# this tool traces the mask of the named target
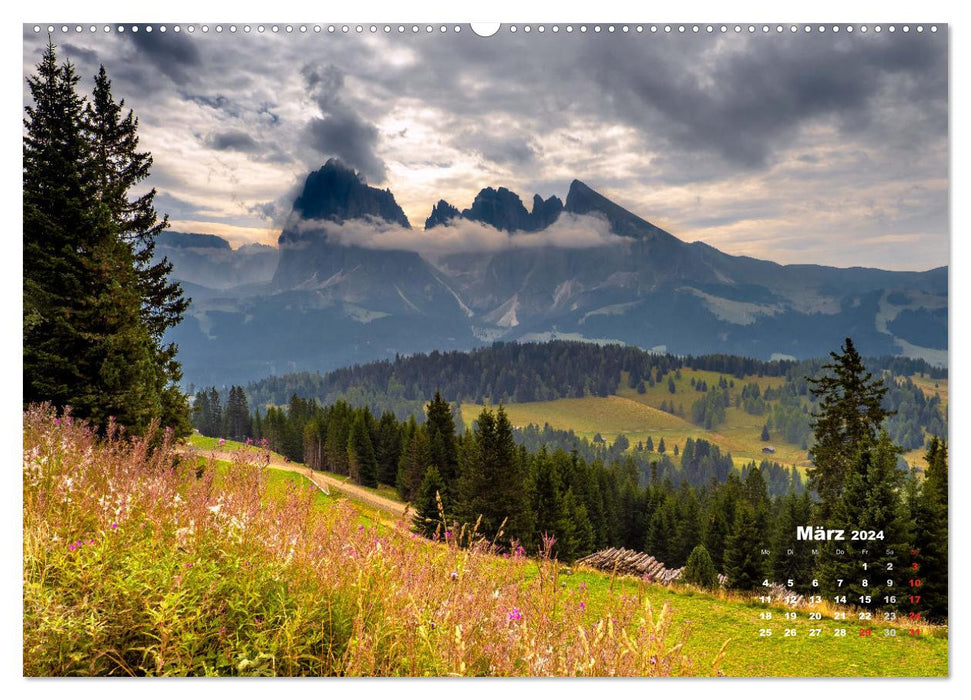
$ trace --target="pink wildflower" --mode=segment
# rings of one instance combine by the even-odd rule
[[[114,531],[115,530],[118,528],[118,523],[116,522],[114,523],[112,523],[111,527]]]
[[[521,611],[515,606],[508,614],[509,621],[519,621],[522,617]]]

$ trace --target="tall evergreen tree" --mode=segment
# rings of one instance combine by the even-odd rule
[[[131,113],[122,117],[122,105],[115,103],[103,67],[96,79],[93,101],[87,105],[77,91],[78,78],[69,62],[58,67],[54,44],[49,44],[36,74],[27,80],[34,104],[26,108],[24,151],[24,402],[49,401],[60,408],[71,404],[76,414],[103,426],[111,415],[133,433],[143,433],[156,418],[180,435],[189,433],[187,400],[176,383],[182,378],[174,345],[161,346],[164,331],[179,322],[187,306],[180,287],[168,280],[171,265],[152,262],[154,238],[167,222],[158,223],[152,202],[155,191],[129,200],[130,190],[148,175],[152,156],[137,151],[137,122]]]
[[[891,413],[882,407],[882,400],[888,389],[867,370],[851,339],[847,338],[839,354],[831,352],[832,362],[823,365],[823,375],[816,379],[809,379],[812,393],[817,400],[818,410],[810,414],[815,441],[809,452],[813,464],[808,471],[809,485],[818,494],[820,523],[826,524],[842,494],[850,467],[865,440],[873,441],[882,422]]]
[[[728,585],[732,588],[745,591],[754,590],[763,581],[764,563],[760,550],[763,534],[758,529],[755,510],[749,503],[743,501],[737,509],[732,531],[726,544],[725,557],[725,573],[728,578]]]
[[[529,542],[533,536],[532,514],[527,498],[525,469],[514,441],[512,427],[502,406],[494,413],[485,408],[476,421],[469,450],[465,454],[468,463],[463,465],[460,485],[461,513],[472,524],[481,516],[480,533],[489,538],[497,537],[503,520],[507,524],[502,528],[503,540],[513,539]]]
[[[349,472],[352,479],[362,485],[372,487],[377,486],[377,460],[372,442],[369,433],[364,410],[357,412],[349,429],[347,447]]]
[[[402,436],[396,419],[393,413],[385,411],[378,422],[377,433],[376,455],[378,462],[378,481],[383,484],[394,486],[396,482],[398,467],[402,449]]]
[[[928,618],[936,620],[946,619],[948,615],[948,466],[947,443],[934,435],[929,441],[926,456],[928,466],[923,481],[915,497],[911,499],[910,512],[915,525],[913,548],[916,553],[910,560],[918,564],[918,569],[913,578],[921,580],[920,590],[914,593],[922,596],[922,604],[913,607],[925,610]]]

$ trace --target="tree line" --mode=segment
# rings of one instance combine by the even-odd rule
[[[569,341],[553,341],[546,343],[498,343],[468,352],[432,352],[354,366],[325,374],[299,373],[268,378],[248,385],[246,391],[255,405],[284,405],[293,395],[327,404],[342,399],[355,406],[369,405],[375,414],[391,409],[400,419],[412,414],[422,421],[424,401],[436,391],[453,404],[468,402],[492,404],[609,395],[618,392],[625,371],[627,385],[642,393],[660,383],[673,395],[678,393],[676,384],[685,368],[720,373],[717,382],[692,378],[692,388],[697,396],[687,407],[674,396],[664,400],[659,408],[712,431],[724,423],[731,406],[755,415],[766,415],[764,429],[770,440],[784,441],[808,450],[812,437],[810,416],[813,400],[809,380],[825,372],[823,360],[790,360],[764,361],[727,355],[685,356],[662,355],[620,345],[600,346]],[[885,426],[894,441],[906,449],[921,448],[927,435],[947,432],[939,397],[928,397],[907,377],[889,384],[884,405],[894,413]],[[900,372],[945,379],[947,370],[910,358],[887,357],[866,359],[872,371],[893,376]],[[761,388],[757,382],[736,385],[736,380],[751,377],[784,377],[783,384]]]

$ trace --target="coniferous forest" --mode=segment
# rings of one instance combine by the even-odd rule
[[[947,446],[937,435],[928,439],[926,476],[899,468],[900,447],[887,432],[896,416],[885,400],[892,391],[906,392],[907,384],[889,384],[868,369],[895,365],[890,361],[865,363],[849,340],[827,363],[763,364],[738,358],[688,358],[701,366],[736,371],[789,373],[783,391],[806,388],[815,409],[806,419],[814,438],[807,484],[798,470],[766,459],[736,467],[731,456],[704,439],[687,439],[677,465],[659,444],[631,446],[622,436],[610,446],[546,426],[512,427],[503,406],[483,409],[471,426],[462,426],[454,407],[437,391],[418,421],[413,414],[400,421],[390,409],[376,415],[368,405],[356,407],[342,399],[327,405],[292,394],[287,405],[255,412],[248,437],[267,440],[270,448],[311,468],[346,475],[363,486],[389,485],[416,510],[416,529],[428,537],[442,537],[456,527],[476,527],[483,536],[537,553],[546,537],[554,537],[553,553],[566,562],[612,546],[645,551],[675,569],[706,556],[735,589],[755,589],[769,580],[801,593],[839,598],[862,606],[902,609],[918,607],[899,591],[900,576],[919,559],[921,583],[929,594],[946,585],[946,536]],[[225,410],[214,387],[195,395],[196,426],[227,430],[246,409],[246,393],[233,386]],[[882,549],[872,583],[836,587],[840,572],[857,565],[859,548]],[[848,529],[879,533],[879,540],[839,544],[796,538],[797,528]],[[741,401],[758,404],[758,386],[742,388]],[[728,379],[721,386],[696,388],[705,395],[728,390]],[[813,377],[798,378],[793,367],[813,367]],[[571,344],[564,347],[585,358],[591,349]],[[928,614],[946,617],[946,602],[934,606]],[[357,368],[361,373],[389,370],[383,365]],[[563,361],[564,376],[583,374]],[[524,349],[499,346],[499,355]],[[464,378],[450,372],[453,387]],[[541,348],[525,346],[525,352],[539,352]],[[850,571],[845,580],[860,578]]]

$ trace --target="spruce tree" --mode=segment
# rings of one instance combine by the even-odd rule
[[[882,381],[874,378],[866,368],[851,339],[847,338],[840,354],[831,351],[832,362],[823,365],[823,375],[815,379],[809,379],[812,393],[817,400],[818,410],[810,414],[815,441],[809,452],[813,465],[808,469],[809,485],[818,495],[820,523],[826,525],[842,495],[848,472],[864,441],[873,441],[882,422],[891,413],[882,407],[882,400],[887,390]]]
[[[418,426],[415,420],[411,417],[405,428],[405,434],[396,483],[396,489],[400,498],[409,502],[417,498],[424,475],[431,463],[431,456],[427,434],[423,426]]]
[[[33,103],[26,108],[23,172],[24,242],[24,402],[49,401],[59,408],[71,405],[76,415],[103,427],[112,416],[132,433],[142,433],[157,419],[180,435],[189,433],[187,400],[176,384],[182,378],[173,345],[161,347],[163,332],[180,321],[187,304],[178,285],[168,282],[171,265],[152,262],[154,238],[167,222],[158,223],[152,204],[154,192],[129,200],[130,189],[147,177],[152,157],[137,151],[137,119],[121,116],[121,105],[115,104],[104,69],[96,78],[92,104],[87,104],[77,91],[78,78],[69,62],[58,67],[54,46],[50,42],[35,75],[27,79]]]
[[[801,593],[808,594],[819,593],[811,585],[815,560],[812,554],[813,541],[796,539],[796,528],[810,523],[810,503],[807,491],[802,498],[791,490],[780,502],[778,515],[775,519],[770,548],[769,573],[771,579]]]
[[[915,610],[924,611],[926,617],[933,620],[945,620],[948,615],[948,469],[947,443],[933,435],[929,441],[926,456],[928,465],[923,481],[910,504],[910,513],[914,526],[913,549],[916,553],[907,559],[910,564],[917,563],[916,573],[909,573],[907,579],[908,586],[911,577],[922,582],[920,587],[914,587],[913,594],[921,596],[921,603],[913,606]]]
[[[396,483],[398,467],[402,449],[402,436],[396,419],[393,413],[386,411],[382,415],[378,423],[377,434],[376,454],[378,462],[378,482],[393,487]]]
[[[764,563],[760,551],[763,534],[759,531],[754,508],[748,502],[742,502],[737,509],[732,531],[726,542],[725,559],[725,574],[728,578],[728,585],[732,588],[744,591],[753,590],[762,583]]]
[[[490,539],[498,537],[502,523],[507,523],[501,529],[503,542],[512,539],[529,542],[533,536],[533,519],[527,498],[526,481],[526,469],[514,442],[512,427],[501,405],[495,413],[485,408],[476,420],[470,447],[464,454],[467,461],[461,466],[460,495],[460,511],[467,522],[474,523],[481,516],[479,533]]]
[[[78,318],[88,294],[83,261],[94,246],[95,199],[89,145],[83,134],[84,100],[77,92],[78,77],[70,63],[58,66],[54,44],[49,44],[35,74],[27,80],[33,104],[26,107],[23,164],[23,367],[24,404],[47,400],[60,407],[74,403],[90,379],[86,374],[89,368],[77,360],[88,356],[88,344]]]
[[[369,434],[364,411],[358,411],[353,419],[348,436],[347,449],[350,476],[355,482],[365,486],[373,487],[377,486],[377,461],[372,441]]]
[[[821,547],[818,568],[819,578],[827,595],[846,596],[846,603],[866,607],[895,607],[884,600],[883,596],[897,596],[898,606],[907,594],[902,567],[908,557],[910,533],[901,493],[903,473],[896,468],[899,451],[883,430],[877,440],[864,437],[849,467],[842,496],[832,515],[835,522],[841,523],[840,528],[848,531],[859,530],[883,534],[879,539],[858,541],[848,538],[834,546]],[[844,553],[837,556],[836,549]]]

